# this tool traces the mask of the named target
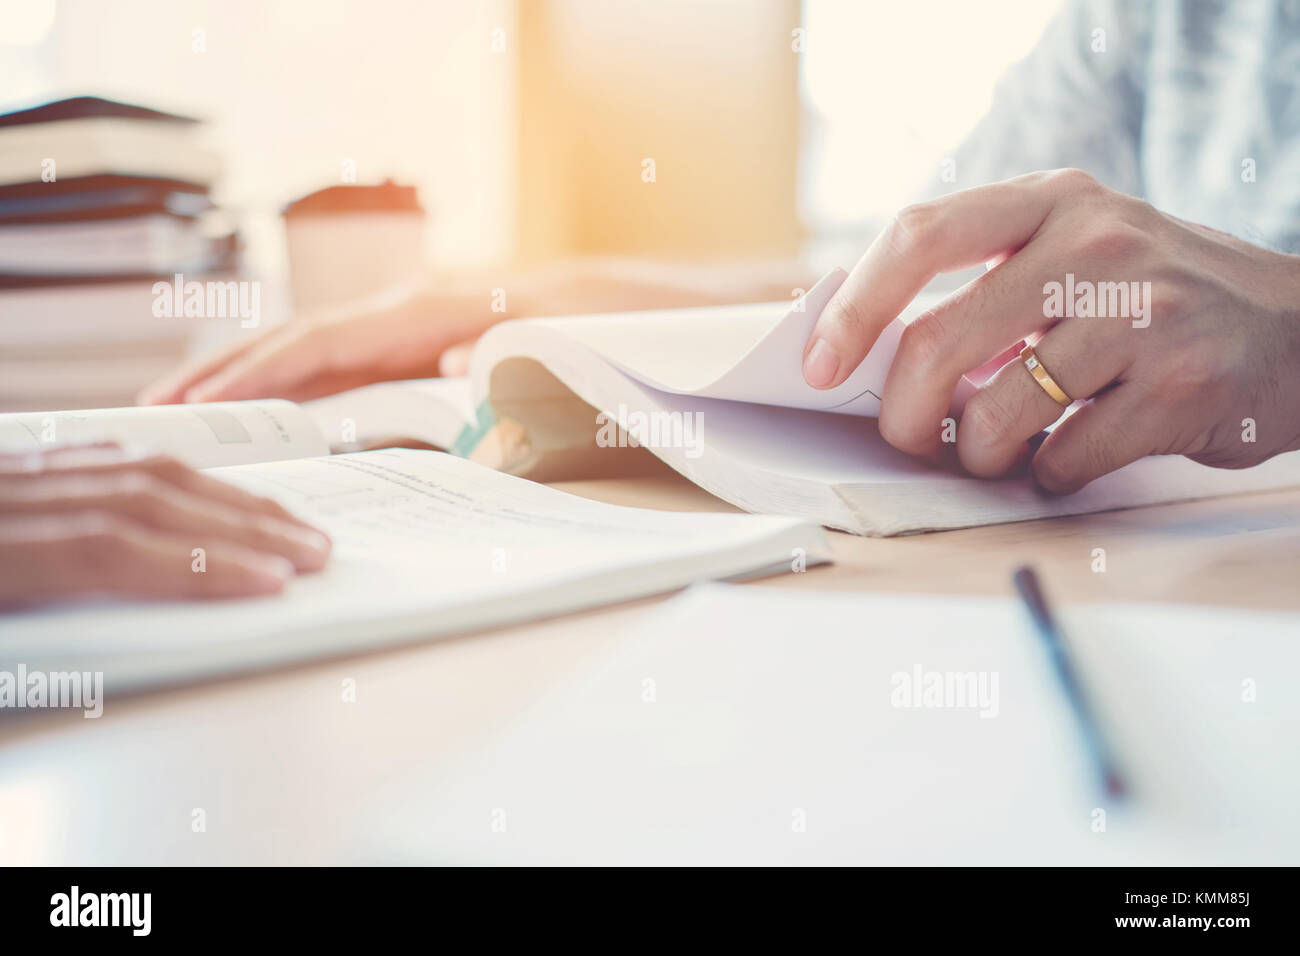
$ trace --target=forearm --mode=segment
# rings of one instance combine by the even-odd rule
[[[488,275],[462,276],[433,295],[452,295],[461,308],[482,313],[489,319],[720,305],[749,302],[791,300],[808,288],[817,277],[805,266],[793,260],[767,262],[702,265],[630,259],[589,259],[567,262],[493,279]]]

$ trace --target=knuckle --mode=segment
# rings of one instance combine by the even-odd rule
[[[882,438],[891,446],[907,454],[920,455],[929,451],[932,443],[932,434],[922,433],[909,424],[905,416],[889,413],[889,405],[883,405],[878,424],[878,430]]]
[[[1116,219],[1109,219],[1086,232],[1079,241],[1078,249],[1081,256],[1089,262],[1131,265],[1135,259],[1143,253],[1151,242],[1144,230]]]
[[[1190,400],[1200,407],[1215,407],[1227,388],[1227,361],[1222,353],[1207,343],[1190,343],[1179,350],[1176,360],[1165,362],[1152,378],[1159,398],[1174,405]]]
[[[167,481],[175,481],[190,471],[188,466],[176,457],[164,454],[157,454],[146,459],[140,464],[143,470],[157,478]]]
[[[870,325],[870,318],[866,310],[856,298],[846,297],[841,299],[837,299],[828,305],[825,311],[825,317],[834,327],[839,328],[854,336],[865,335]]]
[[[132,471],[122,474],[115,479],[111,497],[124,511],[139,516],[154,516],[161,507],[166,495],[166,485],[148,473]]]
[[[1159,287],[1154,289],[1147,304],[1148,316],[1152,325],[1164,326],[1184,315],[1188,304],[1188,294],[1174,284],[1162,282]]]
[[[113,498],[132,499],[144,493],[153,485],[154,480],[146,471],[132,469],[112,475],[106,482],[108,495]]]
[[[924,314],[912,322],[903,330],[896,355],[898,361],[908,366],[928,368],[940,365],[949,349],[945,322],[933,311]]]
[[[991,389],[981,389],[965,406],[962,423],[970,425],[969,434],[979,445],[996,445],[1013,436],[1017,420],[1016,414],[994,394]]]
[[[1073,194],[1099,192],[1104,188],[1096,178],[1084,170],[1072,167],[1068,167],[1051,171],[1049,175],[1051,183],[1066,193]]]
[[[892,219],[888,228],[888,236],[891,247],[896,251],[903,254],[911,253],[925,246],[935,235],[939,225],[940,209],[936,202],[923,202],[909,205],[901,209]]]
[[[1056,452],[1044,448],[1034,456],[1031,467],[1037,481],[1044,487],[1050,490],[1062,490],[1070,488],[1075,483],[1076,466],[1064,456]]]
[[[1021,174],[1009,180],[1012,185],[1025,187],[1040,187],[1051,183],[1058,170],[1037,170]]]
[[[126,528],[126,523],[120,516],[106,509],[89,509],[75,513],[68,518],[69,529],[74,537],[88,544],[106,547],[122,539]]]
[[[133,550],[131,523],[119,515],[106,509],[89,509],[72,514],[67,518],[65,546],[61,551],[63,564],[68,570],[80,573],[95,573],[112,572],[127,564]]]

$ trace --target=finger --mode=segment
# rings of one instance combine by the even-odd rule
[[[1150,398],[1131,383],[1123,384],[1082,406],[1062,422],[1043,443],[1031,461],[1031,471],[1039,486],[1053,494],[1071,494],[1097,478],[1160,449],[1159,418],[1151,414]]]
[[[294,401],[303,402],[384,381],[434,377],[437,371],[435,362],[425,367],[416,367],[392,373],[386,370],[370,367],[330,370],[325,371],[301,382],[293,388]]]
[[[172,373],[142,389],[137,397],[137,404],[144,405],[173,404],[184,401],[184,393],[196,383],[208,377],[258,344],[281,333],[281,329],[274,329],[235,344],[212,355],[184,365]]]
[[[411,377],[403,372],[423,360],[433,369],[449,325],[456,324],[448,318],[429,314],[437,308],[429,297],[396,291],[366,303],[354,304],[285,326],[283,335],[261,343],[192,386],[185,392],[186,401],[212,401],[272,397],[305,400],[330,392],[318,386],[322,379],[354,375],[358,385],[388,378]]]
[[[33,473],[66,474],[77,472],[89,475],[110,475],[131,472],[143,472],[197,496],[211,499],[236,509],[269,516],[311,531],[321,533],[317,528],[299,518],[282,505],[272,499],[253,494],[226,482],[199,472],[175,458],[112,444],[57,447],[44,452],[15,457],[0,455],[0,491],[8,486],[14,478],[29,478]]]
[[[268,595],[280,592],[294,573],[291,564],[282,557],[258,553],[232,544],[222,544],[197,555],[189,541],[137,525],[127,519],[103,512],[84,512],[48,516],[0,517],[0,602],[8,607],[45,603],[51,599],[109,594],[143,598],[218,598]]]
[[[883,328],[892,321],[936,274],[977,264],[1023,246],[1044,222],[1062,193],[1058,175],[1037,173],[996,184],[968,190],[904,209],[876,238],[819,317],[804,351],[803,368],[806,381],[815,388],[830,388],[842,383],[863,359]]]
[[[0,515],[53,515],[72,512],[104,512],[124,517],[141,526],[186,539],[192,546],[206,549],[225,543],[288,559],[299,572],[318,571],[328,559],[329,543],[323,535],[268,516],[241,511],[213,501],[191,495],[142,472],[127,472],[104,476],[79,473],[44,476],[9,490],[0,503]]]
[[[448,348],[442,355],[439,361],[439,374],[444,377],[460,377],[468,375],[470,357],[475,342],[468,342]]]
[[[88,467],[119,463],[138,453],[115,441],[104,441],[76,444],[44,446],[32,449],[0,449],[0,479],[9,476],[29,476],[46,470],[52,463],[62,467]]]
[[[960,289],[934,309],[916,318],[904,331],[885,381],[880,418],[880,433],[894,446],[912,455],[933,456],[938,450],[943,424],[960,377],[1053,321],[1043,316],[1043,277],[1051,275],[1058,255],[1035,243]]]
[[[1004,475],[1025,455],[1028,440],[1059,419],[1066,409],[1045,391],[1018,357],[998,371],[992,380],[966,403],[957,432],[957,452],[961,462],[968,472],[984,478]],[[1060,322],[1046,333],[1033,349],[1041,365],[1068,396],[1076,400],[1090,398],[1119,379],[1133,361],[1124,333],[1129,323],[1103,319],[1076,319]]]
[[[190,402],[226,401],[274,397],[299,400],[296,386],[320,372],[327,362],[331,336],[339,333],[340,326],[311,323],[297,323],[285,328],[282,335],[274,335],[258,342],[220,367],[189,385],[183,392],[183,401]]]
[[[328,538],[322,530],[302,519],[274,499],[254,494],[228,482],[196,470],[169,455],[151,455],[138,461],[137,468],[190,494],[217,502],[238,510],[266,516]]]

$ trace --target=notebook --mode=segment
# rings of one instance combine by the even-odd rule
[[[1104,793],[1040,640],[1021,604],[1014,599],[805,591],[782,587],[703,585],[660,605],[634,632],[610,636],[602,652],[466,755],[428,767],[414,760],[352,828],[356,860],[369,863],[509,865],[963,865],[1292,864],[1300,848],[1293,806],[1300,787],[1300,705],[1285,678],[1300,668],[1296,615],[1157,605],[1093,605],[1061,608],[1061,617],[1085,682],[1121,756],[1132,797],[1119,803]]]
[[[293,407],[277,420],[251,412],[242,421],[212,409],[195,410],[218,441],[251,437],[260,449],[274,449],[284,460],[217,469],[211,473],[278,501],[330,533],[335,547],[323,572],[295,578],[278,597],[212,602],[84,602],[0,616],[0,670],[103,672],[106,694],[171,682],[207,678],[524,621],[681,588],[696,581],[781,572],[825,562],[830,556],[823,530],[798,519],[733,514],[671,513],[615,506],[583,499],[439,452],[397,449],[324,457],[288,457],[321,449],[282,432]]]

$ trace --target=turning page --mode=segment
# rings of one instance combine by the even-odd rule
[[[820,390],[807,385],[802,374],[802,353],[818,317],[848,276],[841,268],[828,273],[794,303],[669,310],[531,320],[524,321],[564,336],[570,349],[582,345],[632,379],[661,393],[878,418],[884,383],[905,328],[911,320],[942,300],[942,293],[923,293],[883,329],[874,346],[846,381],[832,389]],[[1003,364],[1015,356],[1010,349],[964,377],[955,394],[956,409]],[[499,332],[488,332],[486,354],[498,347],[498,341],[518,334],[517,323],[505,323]]]
[[[530,320],[552,328],[593,351],[622,372],[659,392],[868,416],[879,414],[879,395],[905,322],[897,318],[882,334],[876,346],[848,380],[832,390],[816,390],[804,382],[801,367],[803,348],[818,316],[847,276],[838,268],[820,279],[808,292],[791,305],[774,304],[675,310]],[[920,301],[904,315],[921,311]]]

